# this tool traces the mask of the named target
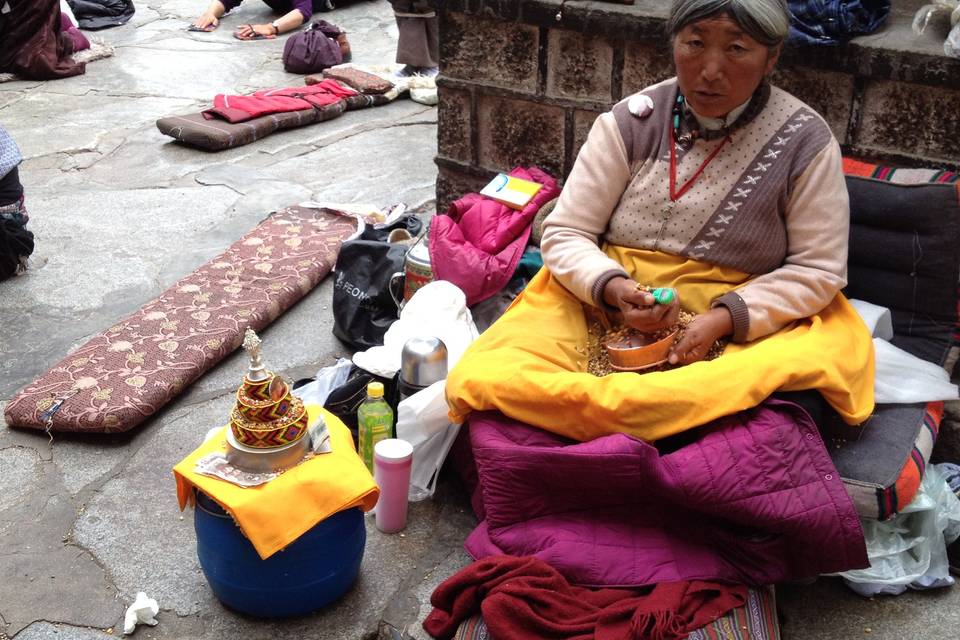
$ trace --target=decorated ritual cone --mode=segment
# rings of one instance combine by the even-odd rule
[[[300,399],[291,394],[288,384],[279,376],[265,369],[260,357],[260,347],[261,341],[253,330],[247,328],[243,344],[250,357],[250,367],[236,395],[237,401],[231,413],[230,424],[232,434],[237,443],[254,449],[269,450],[288,446],[300,440],[307,433],[308,417],[306,410]]]

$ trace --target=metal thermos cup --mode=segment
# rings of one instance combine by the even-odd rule
[[[445,379],[447,374],[447,358],[448,354],[446,346],[438,337],[415,337],[407,340],[403,348],[401,356],[401,365],[398,388],[401,401],[436,382]]]

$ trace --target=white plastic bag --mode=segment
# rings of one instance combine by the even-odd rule
[[[354,353],[353,361],[358,367],[381,377],[391,377],[401,368],[401,356],[404,344],[412,337],[432,336],[440,339],[448,348],[448,370],[453,367],[473,340],[479,335],[466,302],[465,294],[455,285],[447,281],[433,281],[418,289],[402,309],[399,319],[388,328],[384,336],[384,344]]]
[[[433,495],[440,469],[459,431],[459,425],[450,424],[447,413],[448,409],[445,398],[445,381],[439,381],[401,401],[398,406],[396,430],[397,438],[408,441],[414,447],[410,484],[409,499],[414,502],[425,499]]]
[[[339,358],[335,364],[321,369],[317,373],[313,381],[295,389],[291,393],[301,399],[305,404],[309,403],[323,405],[333,390],[345,383],[352,368],[351,360],[344,358]]]
[[[861,584],[866,588],[853,588],[862,595],[893,594],[902,592],[907,586],[918,589],[952,585],[954,580],[950,577],[946,547],[960,536],[960,501],[948,485],[942,472],[934,465],[928,465],[917,496],[899,514],[887,521],[864,519],[862,523],[866,541],[870,567],[839,573],[847,581]]]
[[[875,362],[875,402],[880,403],[913,403],[943,400],[954,400],[958,398],[958,387],[950,382],[950,377],[942,367],[912,355],[879,338],[874,338]]]

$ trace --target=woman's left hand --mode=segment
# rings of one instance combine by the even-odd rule
[[[687,327],[681,340],[671,347],[668,357],[669,364],[688,364],[698,361],[703,360],[716,340],[733,332],[733,322],[729,310],[722,305],[711,309],[707,312],[696,317]]]

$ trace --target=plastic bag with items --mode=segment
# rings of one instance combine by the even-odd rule
[[[954,579],[950,576],[946,547],[960,536],[960,500],[947,483],[945,472],[936,465],[929,465],[926,470],[921,487],[916,496],[898,515],[888,521],[864,520],[863,526],[870,563],[868,568],[840,573],[849,587],[859,594],[868,597],[884,594],[897,595],[910,589],[927,589],[954,585]]]
[[[945,31],[947,34],[943,45],[945,54],[952,57],[960,57],[960,0],[939,0],[935,3],[924,5],[915,13],[912,28],[915,35],[923,35],[928,29],[933,30]]]

